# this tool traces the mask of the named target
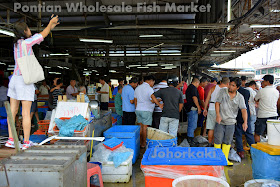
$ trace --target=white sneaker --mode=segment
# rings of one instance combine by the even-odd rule
[[[13,141],[9,139],[6,143],[5,146],[11,148],[15,148],[14,141]],[[20,142],[19,145],[21,149],[22,147],[21,143]]]
[[[14,141],[11,141],[10,139],[6,142],[5,146],[11,148],[15,148]]]
[[[29,143],[24,143],[22,146],[22,150],[25,150],[32,146],[35,146],[39,144],[35,143],[31,142],[33,141],[29,141]]]

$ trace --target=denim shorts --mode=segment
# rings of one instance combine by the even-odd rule
[[[140,111],[136,110],[137,122],[143,124],[143,125],[147,125],[151,126],[152,125],[153,117],[153,113],[148,111]]]

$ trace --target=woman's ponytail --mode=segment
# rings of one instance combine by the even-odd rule
[[[18,40],[24,38],[22,39],[26,39],[27,38],[25,33],[24,30],[25,32],[28,28],[27,24],[23,22],[18,22],[20,23],[16,23],[14,26],[14,30],[13,28],[15,36],[13,43],[14,41],[14,44],[16,44]]]

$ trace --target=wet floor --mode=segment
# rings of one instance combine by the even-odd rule
[[[239,163],[234,162],[234,166],[230,167],[225,167],[225,175],[227,179],[227,181],[230,185],[232,187],[239,187],[244,186],[245,182],[252,179],[252,172],[251,163],[252,163],[249,152],[246,152],[246,158],[241,161],[243,162]],[[145,178],[143,173],[140,168],[141,160],[143,156],[144,152],[142,149],[139,157],[137,161],[133,166],[133,174],[129,183],[104,183],[104,187],[145,187]]]

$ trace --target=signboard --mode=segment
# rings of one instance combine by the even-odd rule
[[[81,115],[85,118],[87,117],[88,105],[88,103],[70,102],[58,102],[58,107],[57,105],[56,111],[55,118],[59,118],[64,117],[70,118],[76,115],[82,114]]]

